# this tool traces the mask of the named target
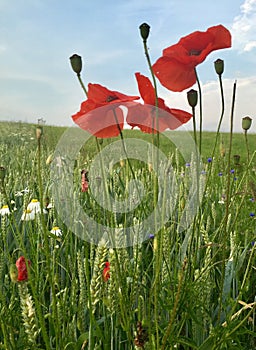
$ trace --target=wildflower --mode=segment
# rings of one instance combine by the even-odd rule
[[[89,181],[87,176],[88,172],[87,170],[83,169],[81,172],[81,188],[82,192],[87,192],[89,187]]]
[[[140,73],[135,74],[140,94],[145,104],[135,103],[131,104],[128,108],[127,123],[133,128],[136,126],[140,128],[142,132],[148,133],[152,133],[161,132],[167,129],[173,130],[179,127],[183,124],[188,122],[192,118],[192,114],[182,110],[178,109],[170,108],[166,106],[165,101],[161,98],[156,99],[154,87],[148,78]],[[156,105],[158,108],[157,110]]]
[[[27,209],[27,210],[31,210],[29,211],[36,213],[34,214],[40,213],[41,209],[40,208],[40,202],[36,199],[32,199],[30,203],[28,204]]]
[[[35,219],[35,212],[31,210],[27,209],[25,210],[24,211],[21,217],[22,222],[23,221],[30,221]]]
[[[221,172],[219,172],[218,175],[220,177],[224,174]]]
[[[148,164],[148,171],[151,172],[153,171],[153,165],[150,161]]]
[[[10,213],[10,211],[8,205],[3,205],[1,209],[0,210],[0,215],[3,216],[11,214]]]
[[[255,217],[255,213],[251,212],[250,215],[250,217]]]
[[[28,277],[27,265],[30,266],[31,264],[30,260],[27,260],[27,263],[24,256],[22,256],[16,261],[16,265],[18,272],[17,282],[18,281],[27,281]]]
[[[57,237],[61,237],[62,236],[62,232],[60,228],[58,226],[54,226],[50,232],[56,236]]]
[[[52,163],[53,159],[53,154],[51,154],[47,157],[46,161],[46,165],[48,165]]]
[[[94,84],[88,83],[88,99],[81,104],[81,107],[79,112],[72,116],[73,121],[81,128],[87,131],[93,135],[100,138],[106,138],[118,136],[123,128],[124,122],[124,118],[122,109],[118,107],[126,102],[131,102],[140,98],[137,96],[128,96],[116,91],[112,91],[99,84]]]
[[[14,194],[15,197],[21,197],[25,194],[27,194],[31,191],[27,188],[26,188],[23,190],[19,191]]]
[[[186,167],[190,167],[191,164],[190,163],[186,163],[185,165]]]
[[[255,202],[255,199],[253,198],[248,199],[252,202]]]
[[[149,239],[153,239],[154,238],[154,234],[149,234],[148,238],[149,236]]]
[[[231,47],[231,34],[222,24],[208,28],[206,32],[196,31],[180,39],[178,43],[163,50],[162,56],[157,60],[153,66],[153,71],[163,86],[172,91],[182,91],[185,89],[190,87],[196,83],[195,67],[204,61],[209,54],[213,51],[225,48]]]
[[[233,170],[232,168],[230,171],[231,174],[234,174],[235,172],[234,168]]]
[[[211,163],[212,162],[212,158],[210,156],[207,160],[208,163]]]
[[[104,282],[107,282],[110,277],[110,271],[109,273],[110,269],[110,264],[109,262],[105,262],[105,269],[104,267],[102,275]]]
[[[120,159],[120,162],[119,163],[121,167],[124,167],[125,163],[124,159]]]

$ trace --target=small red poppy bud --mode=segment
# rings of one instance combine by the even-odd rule
[[[191,107],[195,107],[197,104],[198,98],[198,94],[196,90],[192,89],[187,92],[187,97],[189,104]]]
[[[104,282],[107,282],[110,277],[110,271],[109,273],[110,269],[110,264],[109,262],[105,262],[105,269],[104,267],[102,275]]]
[[[247,116],[243,118],[242,119],[242,126],[243,130],[247,131],[248,130],[250,129],[252,123],[252,119],[248,116]]]
[[[72,68],[75,73],[80,74],[80,73],[82,69],[82,60],[81,56],[80,56],[76,54],[75,54],[70,57],[70,61]]]
[[[143,40],[146,41],[149,35],[150,30],[150,26],[146,23],[144,23],[140,25],[139,30],[140,28],[140,33]]]
[[[21,256],[16,262],[16,268],[17,266],[18,274],[17,281],[27,281],[28,277],[27,265],[30,266],[31,264],[30,260],[28,260],[27,259],[27,264],[24,256]]]

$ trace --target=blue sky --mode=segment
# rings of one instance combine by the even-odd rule
[[[222,130],[227,131],[229,127],[230,103],[234,81],[237,80],[237,90],[235,112],[235,131],[241,131],[241,118],[249,114],[254,120],[252,132],[256,132],[255,104],[256,92],[256,0],[219,0],[211,1],[201,0],[197,1],[183,0],[127,0],[123,1],[81,0],[13,0],[0,0],[0,120],[36,122],[39,117],[45,119],[47,124],[60,125],[74,125],[71,116],[79,110],[80,104],[85,97],[70,66],[69,57],[76,52],[82,56],[84,65],[82,75],[84,82],[100,83],[110,89],[133,95],[138,94],[134,73],[139,72],[150,77],[138,28],[141,23],[146,22],[152,27],[148,43],[152,62],[156,61],[164,48],[175,43],[183,36],[197,30],[205,31],[208,27],[219,24],[226,26],[232,32],[232,48],[214,52],[197,68],[202,85],[203,95],[204,130],[216,130],[220,112],[220,98],[217,78],[212,64],[218,57],[225,60],[224,87],[226,99],[226,111]],[[186,98],[186,91],[177,94],[160,87],[159,93],[171,108],[180,108],[190,111]],[[192,124],[188,123],[188,128],[192,128]]]

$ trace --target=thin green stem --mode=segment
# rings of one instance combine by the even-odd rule
[[[221,106],[222,104],[221,114],[218,125],[215,140],[215,142],[212,154],[212,158],[214,157],[217,144],[220,132],[220,130],[223,119],[225,108],[224,92],[223,89],[222,77],[223,76],[219,75],[219,81],[221,93]]]
[[[198,145],[197,142],[196,124],[195,113],[195,107],[192,107],[192,114],[193,124],[193,128],[194,140],[197,148]]]
[[[86,89],[84,84],[81,78],[81,75],[79,74],[77,74],[77,77],[82,88],[85,93],[85,94],[88,98],[88,94],[87,89]]]
[[[228,172],[226,190],[226,200],[225,213],[223,227],[223,232],[222,239],[223,243],[222,248],[222,265],[221,272],[220,295],[218,316],[218,320],[220,320],[221,315],[223,290],[225,274],[226,258],[227,239],[228,237],[227,226],[229,214],[230,194],[230,184],[231,176],[230,171],[231,161],[232,145],[233,139],[234,109],[235,105],[236,87],[236,81],[233,86],[233,90],[232,103],[230,121],[230,131],[229,146],[228,161],[227,166]]]
[[[249,146],[248,139],[247,130],[244,131],[245,139],[246,146],[247,152],[247,160],[249,164],[250,158]]]
[[[202,143],[202,128],[203,120],[202,103],[202,92],[200,83],[196,69],[195,67],[194,69],[196,77],[197,85],[198,85],[199,97],[199,152],[201,155]]]

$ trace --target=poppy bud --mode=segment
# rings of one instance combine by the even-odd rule
[[[18,270],[15,264],[12,264],[10,267],[9,274],[12,282],[15,282],[13,283],[17,282],[18,278]]]
[[[242,119],[242,126],[243,130],[247,131],[248,130],[250,129],[252,123],[252,119],[248,116],[247,116],[243,118]]]
[[[223,75],[222,74],[224,71],[224,61],[221,59],[217,59],[214,63],[216,73],[219,75]]]
[[[6,169],[2,166],[0,166],[0,180],[3,181],[5,177],[6,173]]]
[[[102,275],[104,282],[107,282],[110,277],[110,264],[109,262],[105,262],[105,269],[104,267]]]
[[[80,56],[76,54],[75,54],[70,57],[70,61],[72,68],[75,73],[80,74],[80,73],[82,69],[82,60],[81,56]]]
[[[36,138],[39,140],[41,137],[43,133],[43,128],[40,126],[39,125],[36,129]]]
[[[149,35],[150,30],[150,26],[146,23],[144,23],[140,25],[139,30],[140,28],[140,33],[143,40],[146,41]]]
[[[192,89],[187,92],[187,97],[189,104],[191,107],[195,107],[197,104],[198,98],[198,94],[196,90]]]

